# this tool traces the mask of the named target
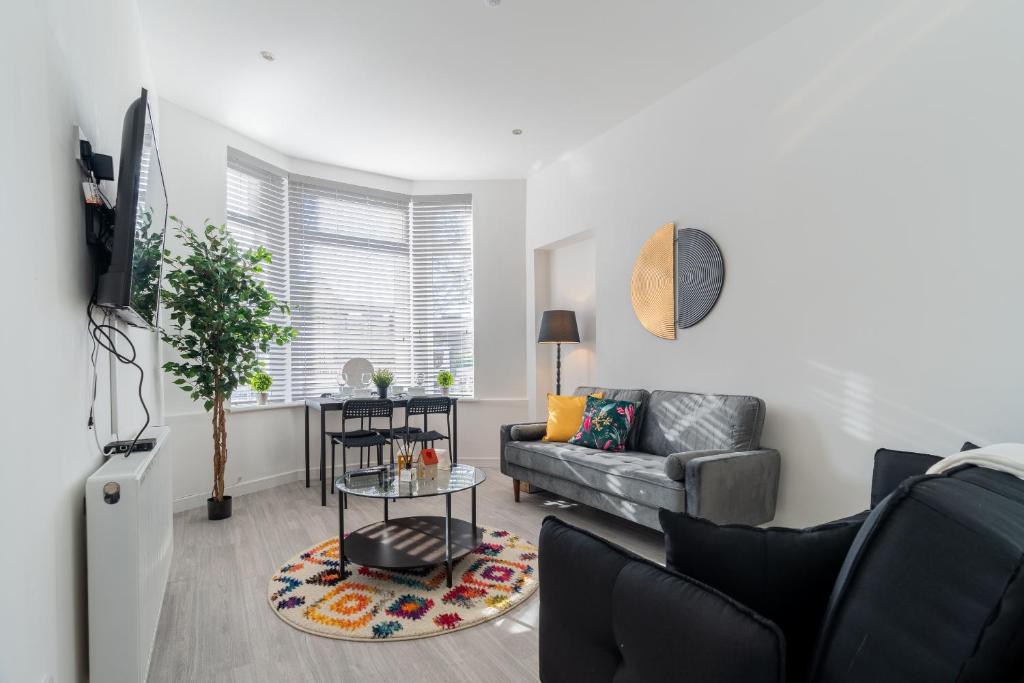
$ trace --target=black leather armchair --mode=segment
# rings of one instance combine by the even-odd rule
[[[917,476],[936,460],[930,456],[881,451],[877,454],[871,500],[876,504],[856,535],[834,584],[807,679],[827,683],[905,681],[1024,681],[1024,481],[1006,473],[967,466],[939,476]],[[540,539],[540,679],[545,683],[686,681],[690,683],[784,681],[787,645],[779,629],[769,620],[715,589],[638,557],[591,534],[550,517],[545,520]]]

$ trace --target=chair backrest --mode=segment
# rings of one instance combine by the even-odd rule
[[[342,407],[342,420],[381,417],[390,417],[393,415],[394,405],[391,399],[352,399],[345,401]]]
[[[451,435],[450,416],[452,405],[452,399],[448,397],[442,397],[431,396],[427,397],[413,397],[408,400],[405,411],[406,419],[406,428],[409,428],[410,417],[416,415],[423,415],[423,430],[427,432],[428,426],[428,420],[427,416],[430,414],[444,414],[447,427],[447,435]]]
[[[407,400],[406,413],[409,415],[420,415],[446,413],[451,412],[452,400],[448,397],[413,397]]]

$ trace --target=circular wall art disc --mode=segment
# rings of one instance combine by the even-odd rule
[[[710,235],[698,229],[687,228],[679,231],[676,242],[676,256],[678,272],[676,280],[678,307],[676,324],[680,328],[688,328],[694,326],[707,316],[718,300],[724,283],[724,260],[718,245]]]
[[[635,314],[644,328],[656,336],[665,339],[676,339],[675,310],[675,269],[674,258],[675,224],[667,223],[657,230],[642,247],[634,265],[631,284],[631,299]]]

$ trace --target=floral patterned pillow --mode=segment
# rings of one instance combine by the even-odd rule
[[[581,424],[576,434],[569,439],[568,443],[609,451],[623,451],[636,414],[636,406],[633,402],[596,398],[590,395],[587,399]]]

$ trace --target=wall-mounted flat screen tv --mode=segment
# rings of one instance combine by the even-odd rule
[[[152,119],[147,100],[147,91],[143,89],[140,97],[131,104],[124,119],[115,208],[114,231],[109,243],[109,266],[99,276],[96,304],[114,310],[118,316],[130,324],[142,327],[156,326],[158,322],[162,256],[167,217],[167,198]]]

